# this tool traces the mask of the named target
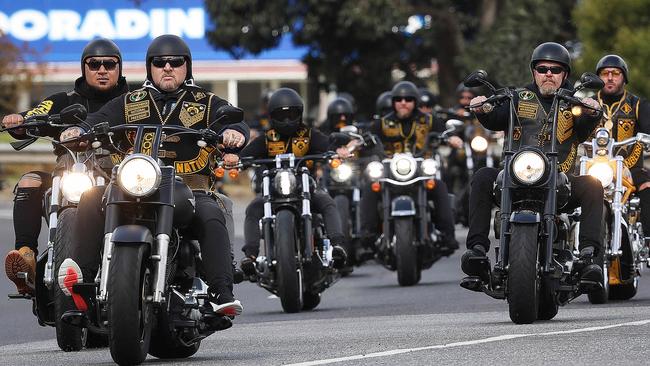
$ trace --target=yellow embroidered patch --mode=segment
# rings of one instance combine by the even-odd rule
[[[190,127],[193,125],[202,121],[205,115],[206,105],[198,103],[188,102],[183,102],[182,105],[179,116],[179,118],[185,127]]]
[[[125,114],[127,123],[131,123],[136,121],[145,119],[150,117],[150,109],[149,100],[137,102],[131,103],[127,103],[125,106]]]
[[[517,114],[518,116],[522,118],[535,119],[537,115],[539,104],[531,102],[527,102],[521,101],[518,103]]]
[[[573,118],[573,114],[569,110],[565,110],[558,114],[558,122],[557,139],[559,143],[562,143],[568,139],[572,135],[574,122]]]

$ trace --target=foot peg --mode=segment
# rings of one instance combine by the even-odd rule
[[[476,276],[470,276],[463,278],[461,281],[460,286],[468,290],[478,292],[482,292],[483,282],[480,277]]]
[[[227,316],[222,316],[218,314],[204,314],[203,319],[206,325],[208,330],[214,331],[218,331],[227,329],[232,327],[232,319]]]

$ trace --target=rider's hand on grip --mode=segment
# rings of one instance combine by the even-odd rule
[[[470,102],[470,106],[472,106],[479,105],[470,109],[473,113],[477,114],[481,114],[488,113],[484,111],[484,109],[482,103],[486,101],[487,97],[480,95],[481,96],[474,97]]]

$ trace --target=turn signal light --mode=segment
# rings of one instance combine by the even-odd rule
[[[371,185],[371,190],[374,192],[380,192],[381,188],[381,186],[379,182],[373,182]]]
[[[229,176],[231,179],[235,179],[238,178],[239,174],[239,170],[237,169],[230,169],[229,172]]]
[[[433,190],[434,189],[436,185],[435,180],[431,179],[426,181],[426,189],[431,190]]]
[[[214,175],[215,173],[216,177],[220,178],[224,177],[225,173],[225,169],[222,167],[218,167],[214,170]]]
[[[341,164],[341,160],[339,159],[334,159],[330,162],[330,166],[335,169],[339,167]]]

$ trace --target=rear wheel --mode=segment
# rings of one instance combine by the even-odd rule
[[[538,229],[537,225],[533,225],[511,224],[511,238],[509,246],[508,294],[509,314],[512,321],[517,324],[528,324],[534,322],[537,318],[539,306],[539,300],[541,284],[541,280],[539,268],[538,244],[537,240],[538,236]]]
[[[638,290],[638,283],[639,281],[638,276],[635,276],[633,281],[628,284],[613,286],[610,289],[610,298],[618,300],[628,300],[634,297]]]
[[[153,310],[151,302],[146,300],[151,294],[151,273],[146,264],[149,250],[145,244],[131,246],[123,245],[114,247],[109,270],[108,287],[108,318],[110,326],[110,332],[109,339],[111,356],[116,363],[125,365],[140,364],[145,360],[149,347],[152,330]]]
[[[56,335],[58,346],[64,351],[80,351],[85,345],[86,341],[87,329],[67,324],[61,321],[62,315],[69,310],[76,310],[72,297],[65,295],[61,290],[58,285],[54,286],[54,303]],[[59,213],[57,220],[57,227],[54,242],[54,273],[57,275],[61,264],[66,258],[71,258],[73,246],[71,242],[73,229],[76,218],[77,208],[67,208]]]
[[[282,210],[276,213],[276,220],[274,234],[274,243],[276,258],[276,276],[278,287],[278,294],[284,311],[288,313],[295,313],[300,311],[302,307],[301,270],[297,259],[295,221],[295,215],[290,211],[286,210]]]
[[[307,292],[303,293],[303,310],[312,310],[318,306],[321,300],[321,294],[319,293],[318,293]]]
[[[418,261],[418,249],[414,244],[413,222],[411,218],[398,218],[394,220],[395,240],[395,249],[398,283],[402,286],[411,286],[417,284],[420,278],[420,269]]]
[[[542,282],[540,289],[539,305],[538,310],[537,319],[542,320],[549,320],[553,318],[557,315],[559,307],[555,300],[555,292],[546,284]]]

